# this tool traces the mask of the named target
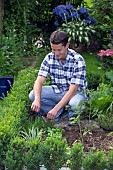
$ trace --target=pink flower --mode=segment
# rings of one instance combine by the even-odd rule
[[[113,56],[113,49],[109,49],[105,50],[100,50],[98,54],[98,56],[104,57],[105,56]]]

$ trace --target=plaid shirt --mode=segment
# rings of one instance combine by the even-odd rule
[[[61,64],[60,60],[58,59],[57,58],[52,52],[48,54],[45,58],[42,63],[38,74],[39,76],[43,76],[47,78],[48,76],[49,75],[50,75],[52,83],[52,87],[53,87],[55,93],[59,93],[64,91],[68,91],[69,89],[70,84],[73,84],[78,85],[78,90],[80,91],[85,90],[87,86],[86,75],[86,65],[84,60],[82,56],[71,49],[68,49],[68,52],[66,58],[64,62],[64,64]]]

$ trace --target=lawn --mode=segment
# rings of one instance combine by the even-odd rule
[[[97,56],[97,54],[95,53],[83,53],[82,55],[85,60],[86,64],[86,69],[87,73],[92,72],[97,73],[95,72],[102,74],[100,75],[104,74],[104,72],[101,68],[100,65],[102,64],[98,61]]]

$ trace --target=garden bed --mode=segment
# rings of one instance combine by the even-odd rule
[[[67,126],[67,121],[65,118],[62,122],[54,126],[57,127],[62,127],[63,129],[63,137],[66,138],[67,142],[69,146],[72,146],[74,142],[79,142],[80,140],[83,144],[84,148],[84,152],[86,153],[90,151],[104,150],[106,153],[106,154],[111,150],[113,149],[113,133],[109,131],[107,131],[101,128],[98,123],[93,120],[90,120],[90,124],[88,120],[81,120],[81,125],[82,133],[81,135],[79,126]]]

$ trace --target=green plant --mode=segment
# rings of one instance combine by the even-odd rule
[[[113,130],[113,101],[108,108],[107,107],[106,113],[102,114],[99,114],[97,120],[102,128],[103,128],[107,130]]]
[[[27,141],[34,140],[38,137],[39,137],[41,138],[42,134],[42,130],[39,130],[38,127],[36,127],[32,126],[32,128],[28,128],[28,133],[27,130],[21,131],[21,137],[22,137]]]
[[[109,78],[107,79],[110,79],[112,83],[113,81],[113,70],[112,70],[108,72],[106,72],[106,76]]]
[[[106,156],[104,152],[105,151],[101,151],[91,152],[91,151],[86,155],[85,156],[85,157],[83,161],[83,166],[84,170],[105,170],[107,167],[107,161]]]
[[[72,126],[74,124],[78,124],[80,132],[80,136],[82,143],[83,141],[83,137],[81,125],[80,118],[81,114],[80,116],[81,111],[80,110],[76,110],[76,115],[78,116],[70,118]]]
[[[72,43],[74,42],[75,43],[75,47],[77,47],[80,43],[84,43],[85,44],[90,45],[90,39],[91,35],[95,33],[95,31],[94,26],[90,25],[86,25],[85,21],[84,20],[82,21],[81,19],[77,21],[67,22],[69,23],[63,23],[61,29],[67,33],[69,37],[69,42]]]
[[[42,163],[45,167],[46,168],[48,169],[46,170],[57,170],[62,167],[65,162],[66,164],[67,156],[67,144],[66,140],[62,138],[62,133],[61,129],[55,128],[57,129],[49,129],[48,134],[48,135],[45,141],[43,141],[41,147],[42,159]]]
[[[107,84],[101,83],[97,88],[97,90],[91,90],[90,93],[90,100],[85,102],[85,106],[87,110],[88,108],[90,112],[92,117],[98,117],[98,115],[103,114],[107,114],[109,111],[112,113],[112,109],[111,112],[109,109],[109,108],[112,103],[112,89],[110,85],[111,84]]]
[[[10,93],[9,93],[7,97],[4,98],[4,100],[0,101],[0,147],[0,163],[2,164],[6,157],[6,153],[9,147],[10,143],[10,142],[14,137],[19,135],[20,131],[28,120],[28,105],[30,104],[29,100],[28,95],[29,90],[31,90],[33,81],[35,80],[35,77],[37,73],[37,70],[34,71],[33,69],[25,69],[27,70],[22,70],[19,74],[17,80],[16,77],[12,88]],[[18,90],[17,88],[18,86]]]
[[[90,10],[90,11],[95,19],[97,20],[96,25],[96,31],[99,43],[100,43],[100,47],[107,47],[110,41],[109,40],[109,35],[111,31],[113,28],[113,1],[111,0],[93,0],[92,2],[93,4],[91,9]]]
[[[23,169],[24,163],[24,161],[23,156],[26,150],[25,147],[25,140],[21,138],[17,137],[13,138],[15,139],[12,139],[9,147],[7,152],[6,153],[6,158],[4,162],[5,162],[5,166],[9,169],[12,170],[16,169],[15,170]]]
[[[70,148],[69,155],[69,161],[68,165],[71,170],[81,170],[83,158],[84,153],[83,152],[83,147],[81,143],[74,143],[72,147]]]
[[[24,161],[25,165],[27,168],[27,170],[39,170],[41,166],[42,157],[40,149],[41,147],[42,141],[40,137],[40,135],[38,136],[34,139],[29,140],[31,141],[27,140],[26,143],[26,152],[24,154]]]
[[[112,130],[113,128],[113,102],[112,100],[113,96],[112,79],[112,71],[106,73],[107,78],[106,77],[107,81],[106,84],[102,83],[100,83],[96,90],[93,89],[89,90],[90,98],[90,100],[85,101],[85,108],[84,112],[88,118],[90,114],[90,118],[96,118],[96,119],[99,123],[101,127],[107,130]],[[111,83],[110,80],[108,82],[108,78],[109,79],[111,79]]]
[[[113,166],[113,151],[109,151],[108,156],[108,170],[112,170]]]
[[[67,5],[59,5],[53,9],[52,13],[55,20],[54,24],[55,24],[56,27],[60,27],[60,29],[64,31],[68,34],[70,43],[73,42],[75,43],[75,46],[77,46],[81,43],[84,43],[88,45],[90,44],[90,40],[91,34],[94,34],[95,32],[95,30],[93,24],[95,24],[96,20],[95,19],[90,17],[86,8],[82,7],[77,10],[71,5],[69,4],[65,4]]]
[[[91,90],[91,89],[96,90],[99,85],[102,81],[102,75],[99,74],[101,73],[95,72],[87,72],[87,77],[86,75],[88,84],[88,89]]]

